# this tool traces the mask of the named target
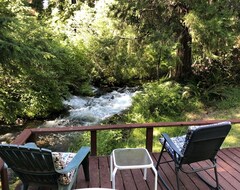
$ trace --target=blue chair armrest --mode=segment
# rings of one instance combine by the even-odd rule
[[[181,157],[183,157],[183,155],[176,146],[168,135],[169,134],[163,133],[162,135],[165,140],[171,148],[172,148],[175,153],[176,153]]]
[[[63,174],[65,174],[69,172],[74,169],[78,168],[79,166],[88,155],[89,155],[90,151],[90,147],[81,147],[80,149],[71,161],[72,162],[69,162],[67,166],[64,168],[60,170],[56,170],[56,172]]]
[[[32,142],[30,142],[23,145],[26,147],[31,148],[38,148],[36,144]]]

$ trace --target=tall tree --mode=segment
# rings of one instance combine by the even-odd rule
[[[235,29],[239,22],[239,14],[237,8],[234,6],[237,4],[237,0],[230,1],[226,0],[206,1],[176,0],[141,0],[137,1],[133,0],[122,0],[116,2],[112,9],[114,12],[114,16],[129,24],[136,26],[139,36],[145,37],[141,39],[145,39],[156,35],[163,44],[171,38],[171,41],[176,43],[176,62],[174,76],[177,80],[189,80],[193,73],[192,64],[196,61],[196,57],[207,57],[215,58],[223,55],[219,52],[227,51],[233,46],[233,42],[238,33]],[[158,48],[161,48],[160,43]],[[157,38],[151,38],[155,40]]]

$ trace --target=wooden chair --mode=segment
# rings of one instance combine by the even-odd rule
[[[64,152],[52,152],[51,150],[42,148],[38,148],[35,143],[28,143],[24,145],[4,144],[0,145],[0,156],[8,167],[12,169],[20,179],[22,181],[24,190],[27,190],[29,186],[43,186],[54,187],[60,190],[67,190],[71,189],[76,179],[79,166],[82,164],[86,180],[89,180],[89,169],[88,156],[90,152],[90,147],[83,147],[76,153]]]
[[[162,145],[162,149],[158,160],[156,166],[157,171],[159,164],[165,163],[167,162],[160,162],[163,152],[167,151],[175,165],[175,170],[177,185],[177,189],[179,189],[179,179],[178,174],[180,169],[183,172],[188,173],[197,172],[214,168],[214,171],[216,183],[216,187],[212,187],[218,189],[219,189],[219,183],[217,174],[216,155],[222,144],[225,138],[229,132],[231,128],[231,122],[223,122],[219,123],[199,126],[192,126],[188,128],[187,134],[183,136],[170,138],[167,134],[163,133],[163,138],[159,138]],[[206,160],[210,160],[212,164],[208,167],[204,168],[195,169],[188,171],[186,171],[181,167],[185,164],[190,164],[196,162],[203,161]],[[159,175],[161,180],[168,190],[169,188],[166,183],[162,178],[160,174]],[[205,181],[209,185],[209,184]]]

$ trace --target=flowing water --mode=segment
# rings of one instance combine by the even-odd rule
[[[49,121],[47,121],[40,127],[52,127],[75,126],[84,126],[95,125],[117,114],[121,114],[125,110],[129,108],[132,104],[132,97],[137,93],[136,89],[130,88],[123,88],[125,89],[120,89],[109,92],[100,96],[92,97],[87,97],[73,96],[67,100],[62,103],[69,108],[68,113],[66,116]],[[97,89],[94,90],[97,91]]]
[[[0,136],[0,143],[11,143],[14,139],[24,128],[43,127],[52,127],[75,126],[83,126],[95,125],[100,123],[106,119],[110,118],[116,114],[121,114],[125,110],[129,108],[132,104],[132,97],[138,92],[136,88],[124,88],[105,93],[100,95],[98,89],[93,89],[97,96],[93,97],[87,97],[73,96],[63,102],[68,109],[68,113],[65,115],[57,118],[53,120],[41,121],[35,121],[27,124],[27,126],[23,126],[19,127],[19,132],[15,129],[4,134]],[[68,151],[71,145],[79,146],[75,144],[81,137],[82,133],[70,133],[66,134],[58,134],[40,135],[36,140],[36,144],[40,147],[48,148],[54,151]],[[16,180],[14,173],[9,170],[12,181]]]
[[[55,127],[80,126],[78,127],[85,126],[96,125],[107,119],[108,119],[117,114],[121,114],[121,113],[129,108],[132,104],[132,98],[137,92],[138,94],[137,88],[123,88],[104,93],[99,89],[93,88],[94,92],[97,96],[90,97],[73,96],[63,102],[63,103],[68,109],[67,114],[59,117],[53,120],[47,120],[43,122],[35,121],[27,124],[25,127],[29,128],[36,127],[40,128],[47,127]],[[51,146],[55,146],[54,144],[57,142],[63,142],[59,144],[61,147],[66,139],[72,138],[72,135],[65,135],[54,134],[46,136],[39,136],[38,143],[46,147],[45,143]],[[0,142],[8,142],[12,140],[21,131],[16,131],[14,132],[9,132],[0,136]],[[19,129],[22,130],[22,128]]]

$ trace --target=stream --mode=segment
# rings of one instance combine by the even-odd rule
[[[132,104],[132,98],[135,94],[139,92],[137,88],[120,88],[107,92],[101,90],[93,87],[93,91],[95,95],[94,97],[73,96],[62,102],[67,108],[67,113],[52,120],[38,121],[31,122],[27,123],[25,127],[19,127],[19,131],[8,132],[0,136],[0,143],[8,143],[12,141],[24,128],[31,128],[35,127],[39,128],[48,127],[53,127],[84,126],[88,126],[95,125],[99,124],[105,120],[110,118],[115,115],[118,115],[129,108]],[[38,137],[37,144],[40,146],[48,148],[54,146],[54,149],[65,149],[69,141],[73,140],[74,136],[79,135],[75,133],[75,135],[71,134],[55,134],[40,136]]]
[[[132,105],[132,97],[137,93],[136,88],[119,88],[121,89],[111,91],[101,95],[96,95],[95,97],[87,97],[73,96],[69,99],[64,101],[64,105],[68,107],[68,114],[62,118],[57,118],[54,120],[44,122],[41,127],[52,127],[75,126],[87,126],[94,125],[98,124],[107,119],[117,114],[120,114],[127,109]],[[95,94],[99,94],[99,90],[94,88]]]

